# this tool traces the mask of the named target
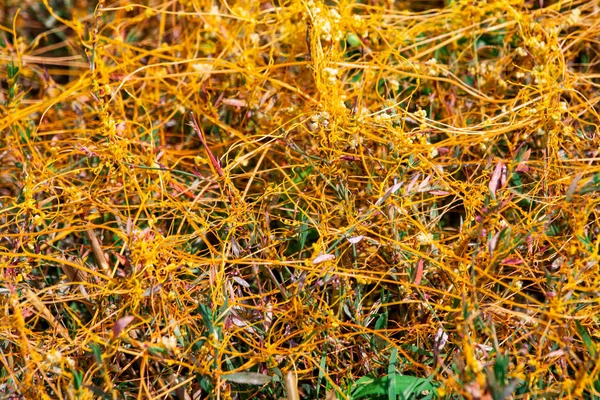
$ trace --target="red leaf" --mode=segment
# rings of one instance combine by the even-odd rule
[[[207,143],[204,136],[203,132],[197,122],[194,114],[190,112],[191,118],[191,126],[196,132],[208,155],[210,160],[218,175],[221,177],[225,174],[220,164],[220,161],[214,156]]]
[[[571,200],[573,195],[575,194],[578,184],[584,173],[580,172],[573,179],[567,190],[566,195],[566,197],[567,201]]]
[[[434,195],[445,196],[450,194],[451,193],[443,190],[430,190],[429,193]]]
[[[383,204],[387,199],[389,197],[396,192],[401,187],[403,183],[399,182],[394,185],[388,189],[384,195],[376,201],[375,206],[379,206]]]
[[[127,317],[120,318],[113,326],[112,330],[113,334],[113,338],[118,338],[118,337],[123,330],[136,318],[132,316],[125,316]]]
[[[498,188],[502,186],[501,179],[502,181],[502,171],[504,167],[504,165],[502,162],[498,162],[493,172],[491,179],[490,178],[489,188],[492,193],[493,196],[495,197],[496,192]]]
[[[419,192],[427,191],[426,190],[426,189],[432,176],[430,175],[428,175],[419,186],[420,187],[416,190]]]
[[[526,164],[530,157],[531,151],[531,149],[528,149],[523,155],[519,163],[515,169],[515,172],[526,172],[530,169],[529,168]]]
[[[21,313],[24,319],[26,319],[34,315],[34,311],[33,313],[32,309],[26,307],[21,310]]]
[[[488,247],[490,255],[493,255],[493,253],[496,247],[498,239],[499,239],[501,231],[499,231],[494,235],[488,243]]]
[[[420,176],[420,173],[417,173],[412,179],[405,191],[406,194],[410,194],[417,181]]]
[[[247,106],[247,102],[245,100],[237,99],[231,99],[227,98],[222,100],[222,103],[232,106],[237,107],[245,107]]]
[[[524,260],[517,258],[504,258],[501,263],[507,265],[518,265],[524,263]]]
[[[128,259],[124,256],[119,253],[113,252],[112,251],[112,255],[114,255],[117,259],[121,265],[128,267],[130,266],[130,263]]]
[[[353,237],[347,238],[348,242],[352,244],[356,244],[360,242],[364,237],[365,236],[360,235],[359,236],[355,236]]]
[[[333,254],[323,254],[318,256],[311,262],[315,265],[318,264],[335,259],[335,255]]]
[[[415,274],[414,280],[414,284],[419,286],[423,276],[424,262],[424,261],[421,257],[418,262]]]
[[[515,172],[522,172],[524,173],[529,171],[529,167],[527,165],[523,163],[519,163],[517,167],[515,168]]]

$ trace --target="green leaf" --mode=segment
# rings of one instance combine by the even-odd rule
[[[368,396],[376,395],[381,396],[387,394],[388,376],[383,376],[385,377],[375,379],[373,378],[368,378],[364,377],[357,381],[357,384],[360,382],[360,385],[355,385],[356,389],[353,390],[352,399],[356,399]]]
[[[352,399],[356,399],[368,397],[370,399],[374,399],[378,397],[390,396],[389,390],[390,380],[388,375],[378,378],[364,377],[355,382],[352,392]],[[435,389],[435,385],[431,382],[431,378],[422,378],[394,373],[393,378],[395,381],[395,396],[402,396],[406,399],[420,395],[423,391],[427,390],[431,392]]]
[[[506,385],[509,365],[509,359],[507,355],[498,354],[495,361],[494,366],[494,372],[495,378],[497,383],[503,386]]]
[[[208,393],[212,392],[213,386],[213,385],[209,377],[208,377],[205,376],[200,379],[200,386],[204,391]]]
[[[591,252],[593,251],[595,246],[591,240],[584,236],[579,235],[575,235],[579,241],[583,243],[585,245],[586,249],[586,250]]]
[[[527,146],[523,146],[519,151],[517,155],[514,159],[514,164],[519,164],[523,159],[528,152],[529,150]],[[527,156],[527,160],[529,157],[530,151],[528,155]]]
[[[598,191],[600,191],[600,185],[585,185],[585,186],[581,188],[578,192],[578,194],[582,195],[595,192]]]
[[[234,373],[221,376],[227,381],[242,384],[261,386],[266,384],[272,381],[274,379],[268,375],[255,372],[241,372],[239,373]]]
[[[380,314],[375,324],[375,330],[380,330],[385,329],[386,325],[387,327],[387,322],[388,316],[387,311],[381,314]]]
[[[319,393],[322,380],[324,376],[325,372],[327,357],[326,358],[327,352],[327,345],[325,344],[323,351],[322,357],[321,358],[319,371],[317,387],[316,395],[318,399],[319,397]]]
[[[82,386],[83,378],[83,373],[80,371],[75,370],[71,370],[73,377],[73,386],[75,389],[76,390],[80,390]]]
[[[350,47],[357,47],[361,45],[361,42],[359,38],[354,34],[350,34],[347,38],[347,42]]]
[[[164,348],[157,346],[151,346],[147,348],[148,352],[153,355],[159,355],[157,356],[169,354],[168,353],[168,350]]]
[[[284,376],[282,372],[279,368],[275,367],[272,368],[272,369],[275,374],[272,378],[274,382],[279,382],[284,380]]]
[[[308,225],[308,219],[304,213],[302,213],[300,217],[300,223],[301,221],[300,229],[298,237],[299,245],[298,244],[299,249],[297,250],[301,251],[304,250],[304,249],[309,232],[310,229]]]
[[[398,383],[398,390],[402,392],[401,397],[406,399],[415,398],[419,398],[423,399],[432,397],[436,386],[431,383],[433,376],[432,374],[429,378],[417,378],[409,376],[404,376],[411,379],[405,379]],[[422,397],[425,390],[429,393],[426,397]]]
[[[206,304],[200,303],[198,305],[198,311],[202,318],[210,334],[214,334],[215,330],[213,323],[213,319],[212,312]]]
[[[18,75],[19,71],[19,67],[14,64],[14,61],[11,60],[10,64],[7,65],[8,79],[13,79]]]
[[[587,64],[590,62],[590,58],[588,54],[585,52],[581,52],[579,56],[581,65],[582,64]]]
[[[597,352],[596,347],[594,343],[588,333],[585,327],[578,321],[576,321],[576,324],[577,330],[586,348],[590,354],[592,358],[595,358]]]
[[[102,350],[100,346],[99,345],[95,343],[91,343],[89,346],[92,352],[94,359],[97,363],[102,365],[103,364],[102,355]]]
[[[352,76],[351,82],[355,82],[353,83],[360,81],[362,77],[362,71],[361,71]]]
[[[388,367],[388,400],[396,400],[396,372],[395,374],[397,355],[397,348],[393,348],[391,353],[390,360]]]
[[[114,397],[110,394],[103,391],[99,388],[91,385],[86,385],[85,387],[97,396],[98,396],[104,400],[112,400]]]

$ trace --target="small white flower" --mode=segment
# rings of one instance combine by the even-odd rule
[[[567,104],[566,102],[560,102],[559,105],[559,110],[562,112],[566,112],[568,111]]]
[[[321,39],[325,41],[331,41],[332,37],[331,32],[331,24],[329,20],[320,20],[323,21],[321,27]]]
[[[172,336],[163,336],[161,339],[161,343],[165,349],[170,350],[175,350],[177,347],[177,341],[176,337]]]
[[[337,68],[333,68],[327,67],[323,69],[323,71],[328,81],[330,84],[334,84],[337,83],[337,82],[339,71]]]
[[[570,25],[574,25],[579,23],[580,21],[581,23],[581,10],[578,8],[574,8],[569,16],[567,20],[567,23]]]
[[[62,359],[62,355],[60,351],[56,350],[51,350],[53,351],[49,351],[46,355],[46,362],[52,365],[55,365],[60,363]]]
[[[413,116],[417,119],[422,119],[427,117],[427,113],[425,110],[421,109],[413,113]]]
[[[419,244],[423,245],[427,245],[433,243],[433,237],[431,233],[428,233],[420,232],[417,238],[419,242]]]
[[[521,47],[517,47],[515,50],[515,53],[521,57],[523,57],[527,56],[527,54],[526,50]]]
[[[199,73],[202,74],[210,73],[211,72],[213,68],[213,64],[205,63],[197,63],[191,65],[194,70]]]
[[[260,36],[258,33],[254,32],[249,35],[250,40],[253,45],[258,45],[258,44],[260,40]]]
[[[341,17],[337,10],[333,9],[332,8],[329,12],[330,16],[333,21],[337,23],[338,22],[341,20]]]

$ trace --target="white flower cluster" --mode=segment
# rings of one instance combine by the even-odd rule
[[[423,109],[419,109],[421,110],[418,110],[413,113],[412,114],[415,119],[421,122],[420,126],[419,124],[419,129],[424,130],[428,127],[425,121],[424,121],[427,116],[427,112]]]
[[[515,50],[515,52],[518,56],[523,57],[527,56],[528,54],[526,50],[522,47],[517,47]]]
[[[64,357],[60,351],[55,349],[47,352],[46,356],[43,362],[43,365],[48,368],[52,367],[61,366],[64,361],[67,366],[71,368],[75,367],[75,362],[72,358],[68,357]]]
[[[361,108],[357,110],[356,114],[357,122],[363,122],[369,119],[372,114],[370,110],[366,107],[361,107]]]
[[[532,74],[534,78],[534,82],[535,84],[546,85],[548,82],[547,77],[546,79],[547,74],[543,66],[535,65],[532,71]]]
[[[308,125],[309,130],[314,131],[318,130],[318,128],[322,126],[322,127],[326,128],[329,126],[330,122],[330,114],[326,111],[322,111],[324,112],[317,113],[312,116],[311,116],[310,120],[307,125]]]
[[[210,14],[215,16],[217,21],[221,21],[220,12],[219,8],[217,5],[213,5],[210,10],[209,14]]]
[[[421,232],[417,235],[417,239],[420,245],[428,245],[434,243],[433,236],[431,233]]]
[[[331,68],[327,67],[323,69],[323,72],[328,83],[332,84],[330,85],[334,85],[337,83],[338,79],[339,70],[336,68]]]
[[[214,65],[211,63],[194,63],[196,64],[191,64],[192,69],[197,72],[201,75],[209,74],[213,69]]]
[[[258,33],[254,32],[250,34],[249,37],[250,40],[253,45],[256,46],[258,45],[260,40],[260,36]]]
[[[581,17],[581,11],[579,8],[575,8],[571,10],[571,12],[566,20],[561,26],[562,30],[578,24],[581,23],[582,18]]]
[[[478,82],[480,86],[490,83],[494,84],[498,87],[504,89],[509,85],[501,76],[501,71],[498,70],[496,65],[489,61],[490,60],[485,60],[473,67],[469,67],[469,72],[477,76]]]
[[[48,364],[55,365],[60,364],[63,358],[61,352],[57,350],[51,350],[46,354],[46,358],[45,360]]]
[[[392,115],[385,113],[379,113],[374,116],[374,121],[376,122],[380,122],[389,121],[392,119]]]
[[[546,42],[542,40],[537,36],[533,36],[535,37],[530,37],[525,40],[525,43],[527,46],[535,56],[539,56],[544,55],[546,54],[548,50],[548,46]]]
[[[444,68],[444,64],[439,63],[435,57],[433,57],[428,60],[424,62],[415,63],[413,64],[406,60],[400,61],[397,66],[398,70],[409,71],[413,71],[433,77],[442,76],[448,76],[449,74],[448,70]]]
[[[176,337],[172,336],[163,336],[161,339],[161,343],[163,347],[167,350],[171,351],[175,351],[177,348],[177,341]]]
[[[415,118],[415,119],[419,120],[423,119],[427,117],[427,113],[425,110],[421,109],[419,110],[414,112],[413,115]]]
[[[424,64],[429,67],[427,72],[429,76],[437,76],[439,73],[439,66],[437,62],[436,58],[431,58]]]
[[[559,103],[559,111],[562,112],[568,112],[568,110],[567,103],[563,101]]]
[[[533,107],[534,108],[528,108],[524,110],[525,115],[530,116],[532,116],[538,114],[539,110],[538,112],[537,108]]]
[[[365,39],[369,36],[369,32],[366,25],[367,25],[366,21],[359,15],[358,14],[354,14],[352,18],[353,26],[353,28],[357,29],[358,32],[360,32],[360,36],[364,39]]]
[[[377,113],[372,119],[376,122],[383,123],[389,121],[396,124],[400,123],[399,115],[397,113],[395,105],[393,101],[387,100],[383,105],[383,110]]]
[[[341,17],[338,11],[334,9],[330,9],[326,12],[322,8],[317,6],[313,0],[309,0],[307,4],[313,19],[313,25],[320,34],[320,38],[324,41],[329,42],[333,40],[338,41],[342,39],[343,35],[342,31],[336,26],[341,22]]]

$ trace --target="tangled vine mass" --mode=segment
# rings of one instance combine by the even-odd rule
[[[0,397],[6,398],[65,399],[260,399],[451,398],[461,399],[598,398],[600,390],[598,351],[600,276],[598,267],[600,166],[598,126],[600,91],[600,2],[587,0],[303,1],[113,0],[7,0],[0,7]]]

